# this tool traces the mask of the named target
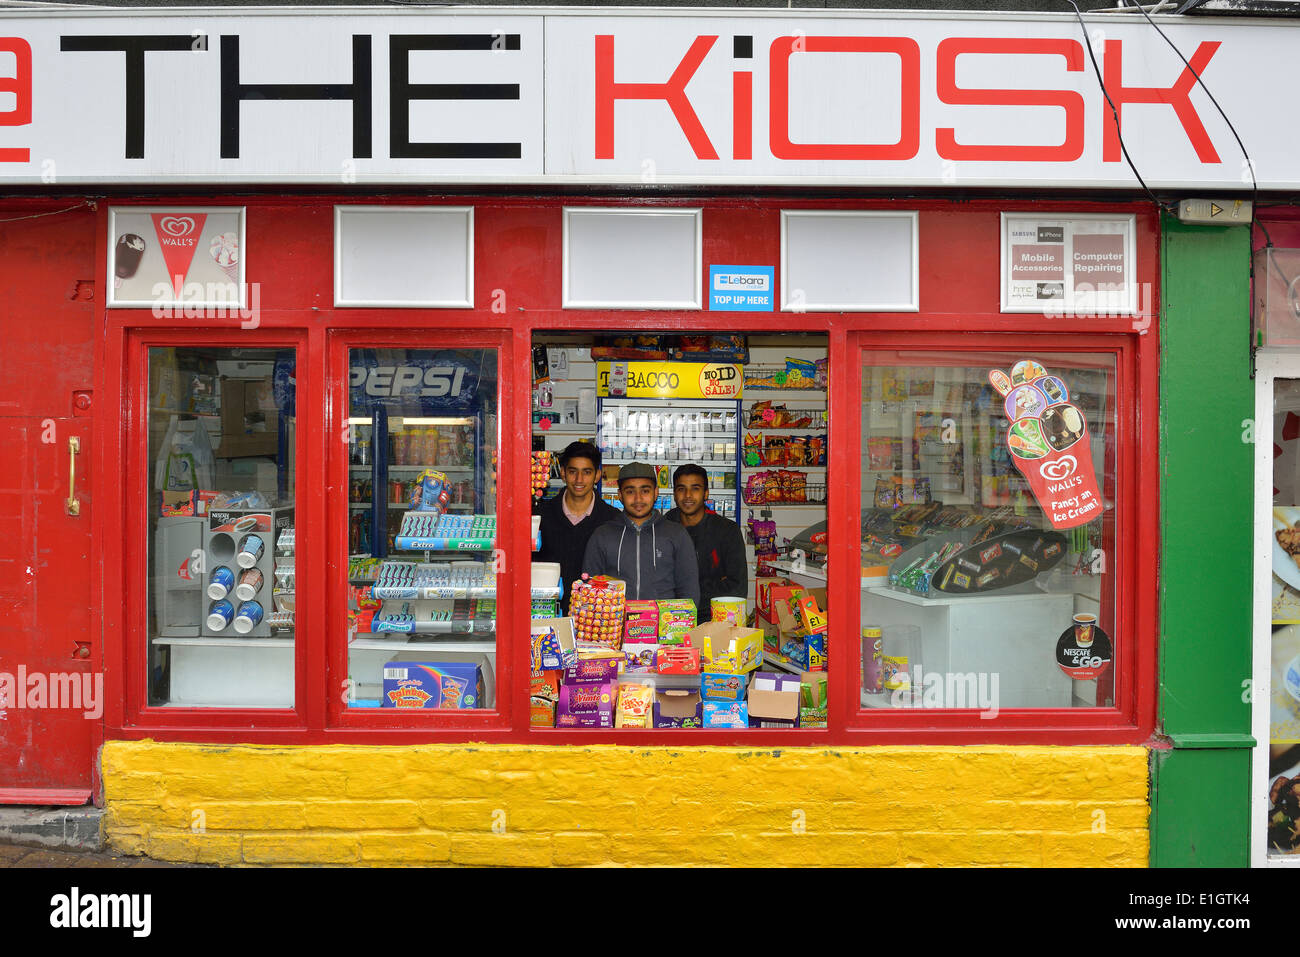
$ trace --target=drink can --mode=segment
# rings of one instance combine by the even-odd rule
[[[265,548],[262,538],[258,535],[250,534],[245,537],[241,543],[240,550],[236,557],[237,564],[242,568],[253,568],[261,558]]]
[[[215,632],[223,631],[231,622],[235,614],[234,605],[228,600],[223,599],[213,602],[210,606],[207,621],[208,629]]]
[[[241,603],[233,621],[235,632],[242,634],[248,634],[261,623],[264,613],[262,606],[256,601],[249,600]]]
[[[242,572],[234,589],[235,596],[242,601],[247,601],[254,598],[260,590],[264,582],[264,575],[258,568],[249,568]]]
[[[404,499],[404,490],[403,483],[398,479],[394,479],[390,481],[389,492],[389,501],[393,503],[401,503]]]
[[[225,598],[234,586],[235,580],[233,571],[227,565],[216,568],[210,577],[207,592],[210,598],[217,600]]]

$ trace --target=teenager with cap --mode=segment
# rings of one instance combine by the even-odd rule
[[[748,564],[741,530],[736,523],[706,510],[705,503],[708,497],[708,475],[704,468],[696,464],[686,464],[677,468],[673,475],[675,507],[665,515],[667,521],[680,523],[687,531],[693,543],[699,575],[700,597],[697,609],[697,621],[702,622],[711,620],[711,599],[718,597],[748,597]]]
[[[573,582],[581,578],[584,557],[589,539],[599,526],[620,517],[619,511],[596,495],[595,490],[601,467],[601,452],[588,442],[573,442],[564,449],[559,458],[565,488],[557,494],[536,504],[534,512],[540,516],[541,551],[535,553],[537,561],[559,563],[564,590],[564,610],[567,615]]]
[[[652,599],[690,598],[698,608],[700,597],[695,552],[689,536],[680,524],[667,522],[661,512],[654,507],[658,493],[655,469],[648,464],[633,462],[621,467],[618,478],[619,496],[624,509],[617,519],[598,528],[587,545],[582,569],[592,575],[605,575],[627,581],[627,599]]]

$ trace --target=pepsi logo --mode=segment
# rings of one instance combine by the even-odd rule
[[[1077,467],[1077,461],[1074,456],[1066,455],[1051,462],[1045,463],[1039,467],[1040,474],[1046,479],[1053,481],[1060,480],[1068,477],[1074,473]]]
[[[195,220],[188,216],[165,216],[159,222],[159,226],[167,235],[175,237],[182,237],[187,236],[194,232],[196,228]]]

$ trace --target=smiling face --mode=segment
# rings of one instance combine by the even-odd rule
[[[708,493],[705,481],[699,475],[684,475],[676,483],[674,489],[675,504],[686,519],[693,520],[703,512]]]
[[[651,480],[642,478],[622,480],[619,485],[619,496],[628,517],[638,524],[645,520],[653,509],[657,496],[657,487]]]
[[[587,458],[575,456],[569,459],[563,469],[563,475],[568,495],[572,500],[581,501],[586,499],[593,492],[597,471],[593,462]]]

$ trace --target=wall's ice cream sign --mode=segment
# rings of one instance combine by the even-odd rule
[[[1083,413],[1069,401],[1069,392],[1063,380],[1051,374],[1039,363],[1026,359],[1015,364],[1009,376],[1000,370],[990,371],[989,381],[1004,398],[1004,410],[1011,425],[1007,434],[1007,444],[1016,467],[1026,478],[1037,501],[1054,528],[1066,529],[1083,525],[1102,515],[1102,502],[1093,467],[1086,423]]]

